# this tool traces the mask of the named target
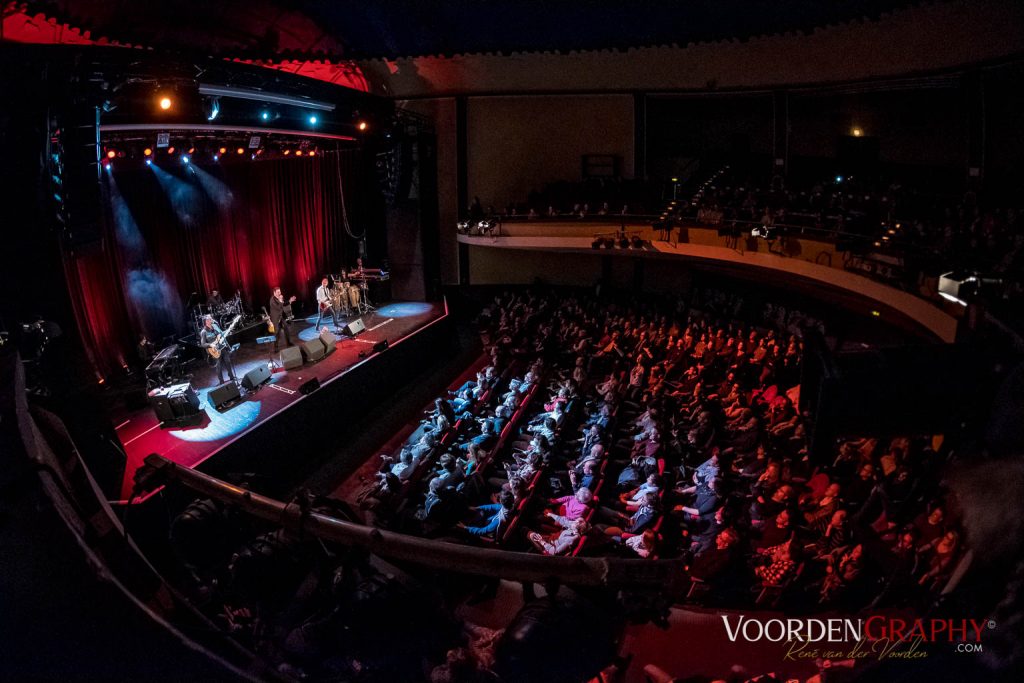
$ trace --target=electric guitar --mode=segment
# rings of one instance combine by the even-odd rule
[[[276,333],[276,328],[267,311],[265,307],[262,307],[263,319],[267,326],[267,332],[272,335]]]
[[[207,347],[207,351],[210,357],[214,360],[219,359],[224,349],[227,349],[227,340],[236,325],[241,319],[242,315],[237,315],[232,321],[226,331],[216,337],[214,341]]]

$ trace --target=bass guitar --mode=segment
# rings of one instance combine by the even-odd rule
[[[210,346],[207,347],[207,351],[211,359],[215,360],[219,359],[223,351],[227,348],[228,344],[227,340],[234,328],[241,319],[242,315],[237,315],[232,321],[227,329],[221,334],[217,336]]]

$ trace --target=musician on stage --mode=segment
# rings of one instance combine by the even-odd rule
[[[315,329],[319,332],[321,320],[329,309],[334,323],[335,333],[339,332],[340,325],[338,317],[338,313],[333,305],[328,278],[324,277],[321,282],[321,286],[317,289],[316,296],[319,311]]]
[[[214,311],[218,308],[224,304],[223,300],[221,295],[217,289],[212,290],[207,299],[207,305],[209,309]]]
[[[225,382],[224,376],[225,372],[232,381],[237,381],[231,358],[231,347],[224,339],[220,339],[221,343],[220,356],[216,360],[216,365],[218,376],[218,385]],[[204,326],[200,331],[199,338],[200,346],[208,349],[212,347],[223,334],[223,330],[215,323],[212,316],[208,315],[204,317]]]
[[[269,313],[270,321],[275,328],[274,353],[278,352],[280,339],[283,333],[288,347],[292,346],[293,344],[287,322],[290,317],[290,304],[296,300],[295,296],[290,297],[286,302],[280,287],[274,287],[269,304]]]

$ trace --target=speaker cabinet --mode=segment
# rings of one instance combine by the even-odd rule
[[[321,385],[318,378],[315,377],[300,385],[299,390],[300,394],[304,395],[308,395],[319,389]]]
[[[252,390],[269,380],[271,374],[268,366],[264,364],[260,364],[245,374],[242,380],[243,387],[248,390]]]
[[[169,422],[180,418],[194,415],[200,412],[199,405],[199,399],[193,387],[188,382],[168,387],[159,388],[149,392],[149,401],[158,420],[162,422]]]
[[[325,355],[330,355],[335,350],[337,342],[337,337],[325,328],[320,331],[320,339],[325,347]]]
[[[343,328],[344,333],[349,336],[354,337],[366,329],[364,322],[360,317],[350,322]]]
[[[312,340],[302,342],[300,346],[301,348],[302,354],[307,361],[317,361],[323,358],[325,353],[325,348],[319,337]]]
[[[240,393],[237,387],[233,381],[229,381],[210,390],[208,397],[209,402],[215,409],[220,410],[227,404],[240,398]]]
[[[173,420],[175,416],[171,407],[169,399],[165,393],[160,393],[155,395],[151,393],[149,400],[157,419],[161,422],[165,422]]]
[[[289,370],[301,367],[303,363],[303,357],[301,349],[297,345],[283,349],[280,353],[280,361],[283,368]]]
[[[387,338],[375,344],[373,347],[374,352],[379,353],[385,350],[389,347],[389,344]]]

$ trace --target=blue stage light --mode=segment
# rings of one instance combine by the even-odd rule
[[[316,115],[311,115],[308,120],[311,125],[315,125],[318,121],[318,119]]]
[[[146,164],[151,166],[153,162],[152,163],[152,159],[147,159],[145,160]]]
[[[187,155],[183,155],[182,158],[182,162],[185,164],[189,164],[190,162],[190,160],[188,156]]]
[[[269,120],[271,114],[267,111],[263,111],[262,113],[261,111],[261,119],[265,121]]]

